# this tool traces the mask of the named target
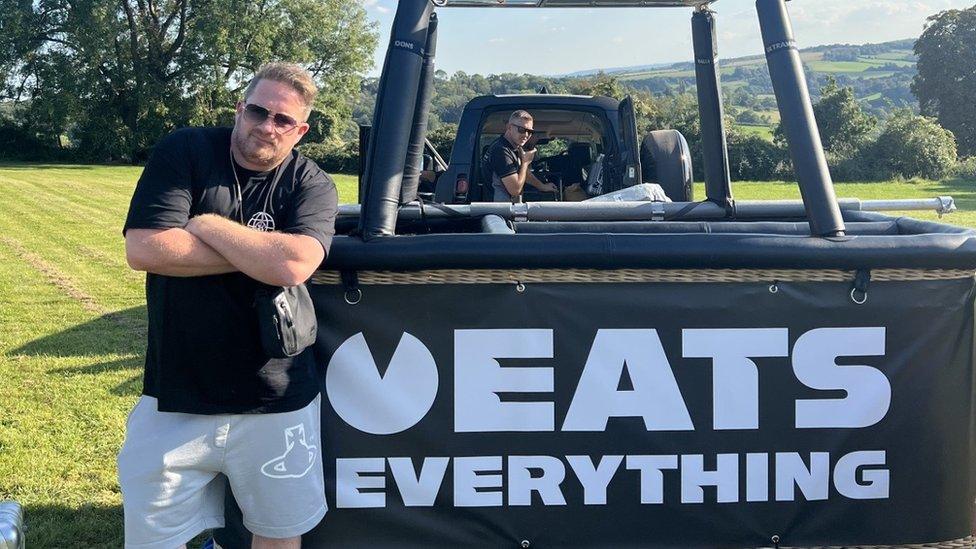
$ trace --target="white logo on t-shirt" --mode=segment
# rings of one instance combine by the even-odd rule
[[[262,211],[254,214],[250,219],[247,224],[248,227],[263,232],[270,232],[275,230],[275,224],[274,219],[271,215],[264,211]]]

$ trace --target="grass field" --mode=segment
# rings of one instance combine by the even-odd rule
[[[15,498],[27,506],[29,548],[118,547],[122,545],[121,499],[116,480],[115,457],[123,439],[126,416],[139,395],[145,335],[143,276],[126,268],[120,231],[139,167],[0,165],[0,367],[3,394],[0,398],[0,499]],[[950,222],[976,227],[976,181],[837,185],[838,195],[872,198],[955,196],[962,212],[949,218]],[[738,199],[779,199],[799,197],[794,183],[739,183],[735,188]],[[356,202],[355,177],[337,176],[341,202]],[[919,214],[933,220],[936,214]],[[704,195],[700,185],[696,196]]]
[[[768,126],[739,124],[736,129],[748,135],[757,135],[769,141],[773,141],[774,137],[774,128]]]
[[[0,266],[0,382],[4,388],[0,403],[0,499],[14,498],[27,506],[30,547],[122,547],[122,519],[114,456],[122,442],[126,416],[140,392],[145,332],[144,277],[126,268],[121,230],[133,186],[141,170],[131,167],[0,165]],[[339,176],[340,199],[356,201],[356,177]]]

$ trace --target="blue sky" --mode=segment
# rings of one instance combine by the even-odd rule
[[[438,10],[440,21],[437,67],[451,73],[459,70],[483,74],[511,72],[553,75],[591,69],[691,60],[690,8],[648,9],[497,9],[443,8]],[[793,0],[788,4],[801,47],[833,43],[868,43],[915,37],[921,33],[927,16],[946,9],[971,7],[976,0]],[[755,14],[754,0],[720,0],[712,6],[718,14],[720,56],[733,57],[762,53],[762,46]],[[364,0],[369,18],[380,24],[381,35],[373,75],[379,71],[388,43],[396,0]]]

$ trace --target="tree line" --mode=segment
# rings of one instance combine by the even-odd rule
[[[368,22],[363,4],[355,0],[269,0],[258,2],[235,0],[0,0],[0,157],[27,159],[67,159],[97,162],[143,162],[154,144],[165,134],[180,126],[230,124],[235,105],[250,77],[263,62],[280,59],[300,63],[309,69],[322,90],[308,138],[316,142],[335,136],[352,112],[347,98],[356,94],[378,40],[375,25]]]
[[[371,120],[378,80],[363,77],[377,44],[377,29],[367,21],[363,5],[355,0],[272,0],[256,3],[233,0],[33,0],[0,0],[0,159],[143,163],[157,139],[179,126],[231,124],[235,103],[254,70],[268,59],[288,59],[307,65],[322,88],[302,150],[330,171],[354,171],[358,161],[357,125]],[[815,110],[832,172],[839,181],[960,175],[976,178],[976,110],[969,106],[976,90],[976,9],[942,11],[930,18],[922,35],[913,45],[917,60],[917,74],[900,67],[890,77],[859,80],[813,75],[809,81],[816,100]],[[671,127],[687,137],[697,160],[701,158],[700,127],[693,78],[622,81],[612,75],[555,78],[524,74],[484,75],[436,71],[428,136],[447,157],[466,102],[478,95],[549,92],[634,98],[641,132]],[[776,108],[769,94],[769,74],[764,65],[736,67],[734,79],[743,83],[725,91],[730,161],[735,180],[792,179],[788,148],[778,128],[771,138],[755,133],[755,126],[776,126],[768,114]],[[855,98],[869,89],[903,85],[910,78],[912,97],[879,110]],[[829,49],[832,60],[855,59],[872,45]]]

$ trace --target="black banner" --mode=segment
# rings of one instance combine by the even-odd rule
[[[849,282],[735,283],[529,284],[520,291],[508,284],[366,285],[358,305],[347,305],[341,286],[311,286],[320,318],[319,352],[324,371],[323,432],[329,513],[303,546],[525,546],[698,546],[707,547],[910,544],[960,539],[973,533],[974,485],[973,279],[872,283],[866,304],[853,303]]]

